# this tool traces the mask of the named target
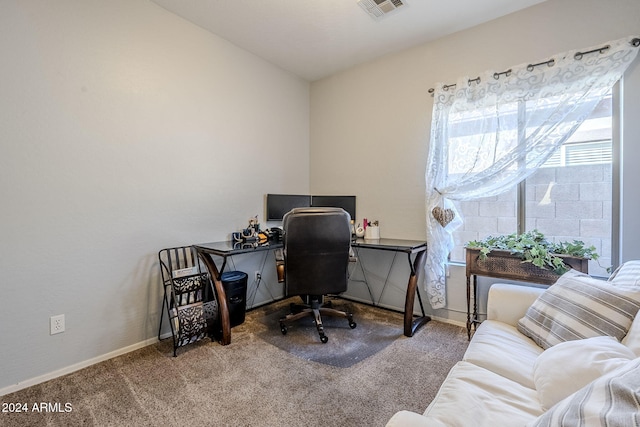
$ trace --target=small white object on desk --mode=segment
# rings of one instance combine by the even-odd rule
[[[378,240],[380,239],[380,235],[379,226],[369,226],[363,231],[365,231],[364,238],[367,240]]]

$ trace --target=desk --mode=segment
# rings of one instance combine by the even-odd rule
[[[422,273],[424,269],[424,264],[426,256],[427,245],[425,241],[409,240],[384,238],[373,240],[359,239],[352,243],[352,245],[356,252],[361,248],[377,250],[392,251],[396,253],[403,253],[407,254],[410,270],[410,275],[407,286],[405,298],[404,317],[404,335],[411,338],[417,329],[429,321],[430,317],[425,314],[424,306],[417,286]],[[417,295],[422,315],[414,319],[413,312],[416,294]],[[388,280],[388,275],[380,295],[381,297]],[[372,295],[372,304],[376,304]],[[391,266],[393,266],[393,260]]]
[[[425,314],[424,307],[417,286],[423,270],[427,246],[425,241],[393,239],[386,239],[372,240],[358,239],[351,243],[355,250],[362,248],[378,250],[393,251],[397,253],[406,253],[411,271],[407,286],[404,311],[404,335],[411,337],[418,328],[429,321],[430,317]],[[213,282],[215,295],[218,303],[218,311],[220,319],[221,333],[219,340],[222,345],[227,345],[231,343],[231,329],[225,291],[220,278],[226,264],[227,258],[234,255],[283,248],[283,242],[270,242],[259,245],[236,243],[228,242],[214,242],[193,245],[195,249],[208,269]],[[414,320],[413,312],[416,294],[423,314]],[[220,270],[216,265],[211,255],[221,256],[223,260]]]

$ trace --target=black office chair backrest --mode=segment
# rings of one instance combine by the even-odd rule
[[[347,290],[349,254],[351,238],[350,217],[347,212],[339,208],[296,208],[286,214],[283,219],[284,239],[285,274],[285,289],[287,295],[323,295],[343,292]]]

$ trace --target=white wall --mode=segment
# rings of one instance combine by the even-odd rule
[[[640,4],[637,0],[549,0],[530,8],[424,45],[382,58],[313,83],[311,89],[311,188],[313,193],[332,192],[354,193],[358,195],[358,216],[381,220],[381,237],[422,238],[426,235],[424,197],[426,184],[424,178],[433,100],[426,91],[438,82],[452,83],[462,76],[473,78],[486,69],[502,71],[511,66],[543,60],[556,53],[576,48],[586,47],[630,35],[639,36]],[[635,165],[640,157],[640,69],[637,61],[625,76],[624,95],[624,155],[622,259],[640,258],[640,248],[637,243],[640,232],[637,213],[640,208],[640,190],[634,183],[640,181],[640,170]],[[466,317],[466,295],[464,268],[452,267],[448,285],[448,308],[433,313],[439,317],[462,322]]]
[[[247,225],[247,218],[256,214],[263,218],[263,195],[270,192],[309,193],[309,84],[169,13],[147,0],[2,0],[0,18],[0,207],[1,231],[0,244],[0,392],[21,383],[153,338],[157,333],[161,299],[158,278],[157,251],[164,247],[225,239],[229,233]],[[66,314],[66,333],[49,336],[49,316]]]

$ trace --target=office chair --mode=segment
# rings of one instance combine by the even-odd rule
[[[331,308],[330,302],[324,303],[324,296],[343,292],[347,290],[349,254],[351,238],[350,215],[341,208],[296,208],[286,214],[283,219],[284,262],[285,292],[287,296],[301,295],[304,305],[291,304],[291,314],[280,319],[280,327],[283,335],[287,333],[286,323],[310,316],[313,317],[322,343],[326,343],[328,339],[324,332],[321,315],[343,317],[347,319],[352,330],[356,326],[351,313]]]

